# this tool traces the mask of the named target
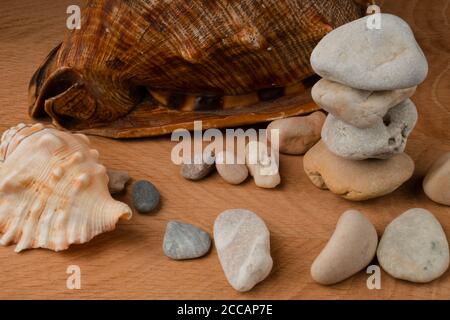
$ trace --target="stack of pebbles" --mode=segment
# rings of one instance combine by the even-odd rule
[[[424,80],[428,71],[428,65],[425,57],[407,23],[398,17],[388,14],[381,14],[381,29],[369,29],[367,21],[369,17],[362,18],[337,28],[322,39],[311,54],[311,63],[314,71],[323,78],[313,87],[312,96],[315,102],[329,113],[322,130],[322,140],[307,153],[304,160],[304,168],[313,183],[320,188],[328,189],[350,200],[363,200],[384,195],[393,191],[412,176],[414,164],[410,157],[404,153],[407,138],[417,122],[417,110],[410,98],[416,90],[416,86]]]

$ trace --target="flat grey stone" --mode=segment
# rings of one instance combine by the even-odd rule
[[[177,260],[194,259],[203,256],[209,251],[211,244],[211,240],[208,233],[193,225],[176,221],[170,221],[167,226],[164,238],[163,247],[165,255],[172,259]]]
[[[132,194],[133,204],[136,209],[141,213],[149,213],[155,209],[159,204],[160,200],[160,196],[159,192],[153,184],[148,181],[142,180],[134,183],[132,189]]]
[[[424,81],[428,72],[428,64],[425,56],[416,41],[409,25],[399,17],[389,14],[381,14],[381,29],[367,29],[367,20],[369,16],[348,23],[328,33],[318,44],[313,51],[311,57],[311,64],[314,71],[322,77],[354,88],[373,91],[401,89],[415,86]]]
[[[449,263],[449,248],[446,236],[439,221],[428,211],[424,209],[416,208],[407,211],[395,219],[387,226],[378,246],[377,254],[378,260],[382,268],[393,277],[413,282],[424,283],[429,282],[441,276],[448,269]]]
[[[263,220],[254,213],[248,210],[240,209],[234,209],[225,211],[219,215],[214,224],[214,238],[221,265],[229,282],[234,289],[241,292],[249,291],[258,283],[264,280],[269,274],[272,268],[273,262],[270,253],[270,234]]]
[[[339,156],[347,159],[356,160],[361,160],[371,158],[386,159],[404,151],[408,137],[415,125],[418,117],[416,108],[412,101],[408,99],[391,109],[389,111],[384,118],[379,120],[374,126],[362,129],[353,126],[344,122],[329,114],[322,129],[322,140],[330,151]]]

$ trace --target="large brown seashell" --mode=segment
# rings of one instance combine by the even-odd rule
[[[68,33],[63,43],[54,49],[32,78],[29,91],[30,115],[34,117],[49,114],[56,125],[72,130],[118,138],[150,136],[167,133],[177,128],[192,129],[193,120],[203,120],[203,128],[249,124],[309,112],[318,108],[311,101],[309,90],[313,73],[309,61],[310,54],[317,43],[328,31],[363,15],[362,7],[350,0],[141,0],[89,0],[82,14],[82,28]]]

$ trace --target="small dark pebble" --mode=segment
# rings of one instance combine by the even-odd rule
[[[159,192],[153,184],[148,181],[142,180],[134,183],[132,189],[132,194],[133,204],[137,211],[141,213],[149,213],[155,209],[158,205],[160,201],[160,196]]]

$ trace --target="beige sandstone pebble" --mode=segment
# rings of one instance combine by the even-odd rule
[[[376,125],[384,120],[383,118],[389,110],[403,101],[409,98],[414,94],[416,87],[387,91],[376,91],[358,90],[326,79],[322,79],[313,86],[311,94],[313,99],[319,106],[339,119],[358,128],[367,128]]]
[[[322,141],[319,141],[313,148],[308,151],[303,160],[304,170],[314,185],[320,188],[329,190],[349,200],[361,201],[382,196],[391,193],[411,177],[414,170],[414,162],[407,154],[403,153],[394,155],[392,158],[384,160],[377,159],[359,160],[349,160],[337,156],[328,150]]]
[[[441,276],[448,269],[449,263],[449,248],[447,239],[440,223],[429,211],[419,208],[415,208],[407,211],[395,219],[387,226],[383,235],[380,241],[377,253],[378,260],[382,268],[393,277],[413,282],[424,283],[429,282]]]
[[[236,159],[234,153],[230,151],[219,151],[216,156],[216,168],[220,176],[227,182],[235,185],[239,184],[243,182],[247,179],[249,173],[246,165],[245,164],[245,159],[240,162],[240,159]],[[235,160],[234,163],[227,163],[226,160],[228,159],[235,159]]]
[[[317,282],[326,285],[334,284],[346,279],[360,271],[368,265],[374,257],[376,252],[378,241],[377,233],[372,223],[362,214],[355,210],[347,210],[339,219],[335,231],[326,245],[312,265],[311,270],[312,278]]]
[[[286,154],[299,155],[303,154],[311,148],[320,138],[322,127],[326,117],[324,113],[320,112],[315,112],[310,115],[299,117],[294,117],[272,121],[267,128],[268,139],[271,140],[271,130],[275,129],[279,129],[279,151]]]
[[[440,204],[450,206],[450,152],[447,152],[435,161],[431,167],[428,171],[423,182],[423,188],[427,196],[432,200]]]
[[[250,174],[254,179],[256,185],[263,188],[274,188],[280,184],[281,180],[279,172],[278,159],[269,156],[267,145],[261,142],[257,141],[250,141],[246,147],[246,164],[248,168]]]

